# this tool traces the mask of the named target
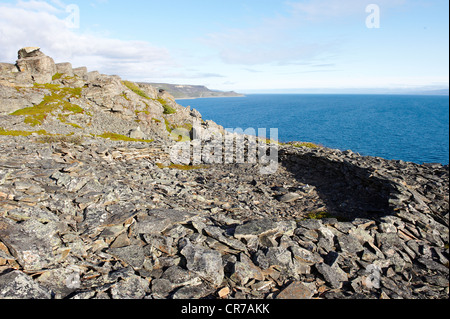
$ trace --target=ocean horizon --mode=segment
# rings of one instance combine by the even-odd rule
[[[248,94],[244,97],[231,98],[177,99],[177,103],[197,109],[202,115],[204,120],[212,120],[227,129],[266,128],[269,134],[269,128],[277,128],[279,142],[297,141],[309,142],[335,149],[348,150],[367,156],[375,156],[393,160],[400,160],[418,163],[440,163],[445,165],[449,163],[449,97],[444,95],[354,94]]]

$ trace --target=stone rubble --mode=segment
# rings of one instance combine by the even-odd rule
[[[317,150],[280,146],[280,167],[275,175],[260,175],[254,164],[217,164],[190,170],[170,168],[158,164],[168,162],[165,144],[111,141],[100,139],[87,139],[82,144],[58,143],[42,144],[36,142],[37,137],[20,137],[0,136],[0,298],[110,298],[114,299],[207,298],[253,299],[330,298],[448,298],[448,216],[448,166],[414,164],[368,157],[322,148]],[[295,201],[280,200],[284,195],[300,194]]]

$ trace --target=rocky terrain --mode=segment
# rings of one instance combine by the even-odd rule
[[[211,90],[204,86],[194,85],[167,84],[165,83],[149,83],[154,87],[160,90],[165,90],[170,94],[177,99],[203,98],[220,97],[243,97],[244,95],[231,91],[227,92],[215,90]]]
[[[279,166],[276,174],[260,175],[260,164],[226,164],[174,165],[169,155],[176,138],[173,133],[176,128],[191,130],[193,121],[202,117],[198,112],[177,105],[171,96],[150,86],[123,81],[118,77],[73,68],[68,64],[56,64],[36,48],[26,48],[20,51],[17,64],[0,64],[0,257],[0,298],[41,299],[275,299],[399,299],[447,299],[449,295],[449,167],[438,164],[421,165],[372,157],[305,144],[283,145],[266,141],[279,151]],[[202,121],[202,127],[211,134],[224,134],[222,128],[215,123]]]

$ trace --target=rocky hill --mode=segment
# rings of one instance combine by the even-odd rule
[[[38,128],[47,135],[84,135],[125,137],[143,140],[168,140],[171,130],[177,127],[190,127],[194,119],[201,119],[201,115],[195,110],[178,105],[173,96],[148,84],[139,84],[123,80],[117,76],[103,75],[96,71],[89,72],[85,67],[75,68],[69,63],[55,63],[52,58],[42,53],[39,48],[24,48],[19,51],[19,58],[15,64],[1,63],[0,68],[0,127],[7,128],[13,124],[15,130],[23,130],[28,131],[32,128]]]
[[[215,90],[211,90],[204,86],[192,85],[169,84],[163,83],[149,83],[158,89],[167,91],[169,93],[173,96],[178,99],[199,98],[224,97],[243,97],[244,95],[237,93],[233,91],[227,92]]]
[[[260,173],[261,163],[210,164],[206,155],[198,165],[172,163],[171,149],[178,144],[171,133],[179,127],[191,130],[190,122],[202,118],[198,112],[178,106],[171,96],[149,85],[126,82],[116,76],[108,76],[63,64],[57,64],[34,47],[20,50],[17,64],[0,64],[0,298],[85,299],[186,299],[191,298],[264,299],[337,299],[358,298],[392,299],[405,298],[449,299],[449,167],[436,164],[420,165],[371,157],[303,144],[283,145],[267,140],[257,142],[278,148],[278,170],[269,176]],[[199,121],[210,136],[225,134],[218,124]],[[249,154],[254,139],[247,135],[243,140],[245,151]],[[185,144],[195,148],[195,141],[188,139]],[[207,147],[210,139],[201,142]]]

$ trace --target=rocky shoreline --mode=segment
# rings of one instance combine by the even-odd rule
[[[449,299],[449,167],[438,164],[417,164],[389,160],[319,147],[280,145],[271,141],[263,141],[278,148],[278,170],[273,174],[260,174],[260,163],[226,164],[174,165],[169,154],[180,127],[192,134],[192,122],[202,118],[199,113],[176,104],[171,96],[148,86],[142,86],[66,64],[55,64],[36,47],[20,50],[18,64],[0,64],[0,299],[336,299]],[[202,129],[211,136],[223,134],[223,129],[211,121],[201,121]]]

